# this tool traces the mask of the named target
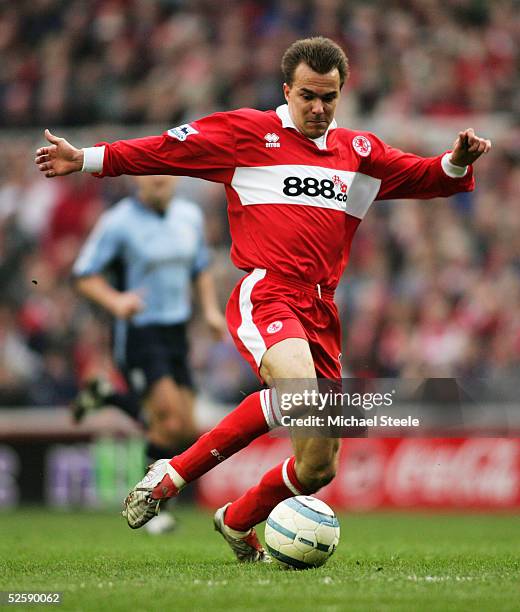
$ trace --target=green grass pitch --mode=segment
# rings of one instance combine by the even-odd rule
[[[131,531],[117,513],[54,513],[42,510],[23,510],[0,514],[0,591],[63,591],[63,601],[58,610],[163,611],[279,610],[284,611],[415,611],[427,610],[502,611],[520,609],[520,515],[448,515],[405,513],[382,513],[340,516],[342,534],[339,548],[325,567],[301,572],[283,570],[277,564],[240,565],[234,561],[230,551],[212,528],[211,515],[186,507],[178,509],[179,526],[176,532],[154,538],[141,531]],[[17,605],[5,609],[24,609]]]

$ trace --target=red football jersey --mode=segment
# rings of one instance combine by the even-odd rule
[[[274,111],[262,111],[247,109],[218,113],[170,130],[159,136],[100,144],[105,146],[102,171],[97,176],[170,174],[196,177],[223,183],[226,189],[232,243],[231,258],[237,267],[246,271],[263,268],[332,290],[336,287],[347,262],[353,235],[374,200],[401,198],[432,198],[472,190],[474,186],[471,166],[462,178],[450,178],[442,168],[441,157],[424,158],[390,147],[373,134],[331,126],[325,135],[314,142],[295,129],[285,105]]]

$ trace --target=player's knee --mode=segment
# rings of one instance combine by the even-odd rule
[[[177,444],[182,433],[178,427],[166,427],[162,426],[157,423],[150,423],[148,430],[148,434],[155,442],[157,444],[164,447],[172,447]]]
[[[179,415],[183,408],[182,402],[175,396],[165,393],[161,394],[159,393],[155,393],[150,395],[146,404],[150,414],[155,416],[159,420],[166,420],[173,415]]]
[[[168,439],[173,443],[183,433],[182,428],[178,421],[176,420],[172,422],[168,421],[162,428],[164,437]]]
[[[307,379],[316,377],[313,358],[307,341],[300,338],[289,338],[269,348],[263,356],[260,372],[264,380],[274,381],[278,379]]]
[[[161,438],[174,440],[178,438],[184,428],[182,420],[176,410],[172,410],[169,406],[162,405],[162,406],[155,405],[154,410],[150,411],[150,428],[161,432]]]

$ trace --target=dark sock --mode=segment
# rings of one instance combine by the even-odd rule
[[[152,463],[160,459],[167,458],[171,458],[174,454],[174,449],[171,447],[166,447],[155,444],[148,440],[146,446],[145,452],[148,463]]]
[[[193,438],[185,438],[177,441],[175,445],[171,447],[172,453],[171,457],[176,456],[182,453],[192,446],[199,437]]]
[[[141,404],[137,396],[131,393],[120,393],[116,392],[106,396],[106,403],[118,407],[129,416],[135,420],[141,422],[140,416],[141,410]]]

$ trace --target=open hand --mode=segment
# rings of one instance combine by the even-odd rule
[[[450,158],[452,164],[463,167],[471,164],[477,160],[483,153],[487,153],[491,148],[491,141],[477,136],[472,127],[460,132],[454,143],[452,152]]]
[[[129,291],[127,292],[121,292],[114,301],[111,309],[112,313],[116,318],[123,319],[129,319],[143,310],[145,307],[142,297],[138,293]]]
[[[75,148],[67,141],[54,135],[47,128],[44,135],[51,145],[40,148],[36,151],[35,162],[41,172],[44,172],[46,177],[51,178],[58,176],[63,176],[82,169],[83,165],[83,150]]]

